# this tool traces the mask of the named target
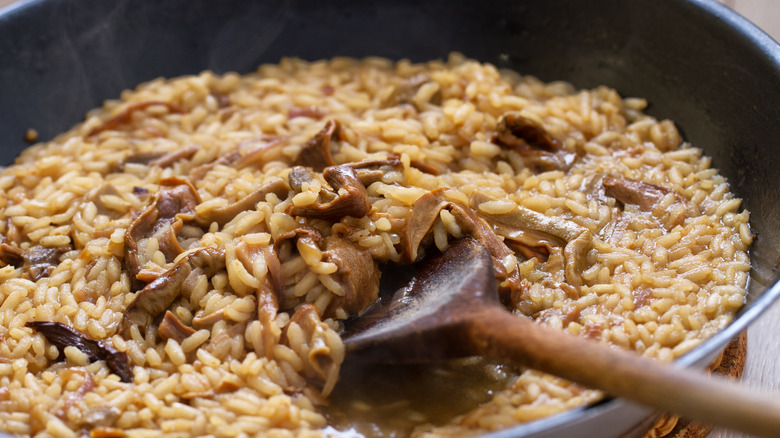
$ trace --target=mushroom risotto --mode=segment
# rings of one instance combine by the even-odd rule
[[[210,73],[146,83],[89,113],[85,121],[51,141],[32,146],[0,174],[0,431],[24,436],[264,436],[331,435],[352,427],[371,435],[391,434],[383,425],[359,428],[351,413],[379,412],[403,423],[396,429],[417,436],[464,436],[504,428],[597,400],[600,393],[533,370],[510,370],[474,359],[451,365],[449,386],[461,386],[460,369],[479,367],[486,396],[438,418],[408,402],[378,408],[356,396],[334,405],[345,357],[340,332],[347,317],[359,314],[376,300],[386,264],[409,264],[468,235],[489,248],[503,303],[515,314],[575,335],[595,339],[667,362],[679,357],[727,325],[743,303],[749,268],[747,249],[752,240],[747,214],[703,151],[683,142],[673,122],[644,115],[646,100],[622,97],[608,87],[580,91],[563,82],[547,83],[452,54],[446,62],[415,63],[374,58],[308,62],[290,58],[247,75]]]

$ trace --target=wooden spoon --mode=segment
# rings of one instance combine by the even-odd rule
[[[425,262],[406,287],[400,288],[391,299],[382,301],[348,324],[344,334],[347,359],[391,363],[422,362],[478,355],[501,359],[545,372],[649,406],[707,423],[767,437],[780,437],[780,396],[771,397],[751,392],[733,383],[645,358],[628,351],[610,348],[606,345],[573,336],[535,323],[531,320],[506,311],[499,302],[490,253],[475,240],[468,238],[455,243],[443,254]]]

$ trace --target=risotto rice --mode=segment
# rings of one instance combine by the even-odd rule
[[[195,76],[150,81],[89,113],[85,121],[51,141],[32,146],[0,174],[0,432],[40,436],[319,436],[333,431],[323,409],[338,379],[345,353],[339,334],[345,319],[362,311],[376,299],[382,262],[409,263],[468,234],[490,247],[504,300],[513,312],[577,336],[589,337],[667,362],[678,358],[727,325],[743,303],[750,262],[746,252],[752,240],[748,214],[701,150],[684,143],[673,122],[644,115],[645,99],[623,97],[608,87],[580,91],[563,82],[546,83],[453,54],[446,60],[419,64],[375,58],[316,61],[285,59],[248,75],[203,73]],[[500,429],[597,400],[600,393],[533,370],[524,370],[488,400],[442,425],[412,414],[417,436],[462,436]]]

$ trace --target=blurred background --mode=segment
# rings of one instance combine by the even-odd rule
[[[780,1],[776,0],[717,0],[738,12],[769,34],[776,40],[780,41]],[[0,0],[0,8],[3,7],[21,0]]]

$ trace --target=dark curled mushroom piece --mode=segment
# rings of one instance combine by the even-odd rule
[[[340,309],[349,314],[358,314],[378,298],[380,271],[370,252],[356,244],[335,235],[324,238],[318,230],[309,226],[301,226],[280,236],[274,242],[275,254],[284,242],[293,238],[297,238],[299,244],[314,246],[323,251],[323,261],[335,264],[338,270],[333,274],[335,280],[342,288],[342,293],[331,302],[325,311],[323,317],[336,317]]]
[[[89,137],[107,130],[113,130],[124,124],[131,123],[133,112],[144,110],[152,106],[163,106],[167,108],[170,113],[185,113],[182,109],[172,103],[160,101],[146,101],[144,102],[140,102],[129,105],[128,108],[107,120],[92,130],[87,136]]]
[[[229,94],[227,94],[215,91],[212,91],[210,94],[215,100],[219,108],[223,109],[231,106],[232,103]]]
[[[104,196],[112,196],[121,197],[121,193],[110,183],[104,183],[90,196],[90,200],[94,203],[97,208],[97,212],[98,214],[107,216],[113,219],[119,218],[124,214],[111,208],[110,204],[106,204],[104,201]]]
[[[324,260],[333,263],[339,268],[335,274],[337,281],[343,289],[343,294],[332,301],[325,312],[324,317],[337,316],[338,310],[343,309],[348,315],[358,315],[377,299],[379,289],[380,271],[370,252],[356,244],[336,236],[329,236],[325,242]]]
[[[497,127],[497,133],[493,141],[498,145],[515,151],[522,156],[527,166],[538,172],[542,172],[554,170],[568,170],[574,162],[576,155],[565,151],[561,142],[550,135],[542,125],[515,112],[509,112],[500,117]]]
[[[251,166],[259,166],[267,162],[279,159],[282,155],[282,149],[285,144],[282,139],[269,136],[261,136],[261,137],[244,141],[239,144],[236,149],[219,157],[215,160],[196,167],[189,172],[189,179],[192,181],[199,181],[212,169],[220,165],[233,167],[237,169],[241,169]]]
[[[159,249],[166,256],[166,261],[170,262],[183,251],[177,239],[177,235],[184,223],[194,218],[195,206],[201,201],[196,190],[189,182],[176,178],[169,178],[160,182],[160,189],[156,196],[155,201],[130,225],[125,234],[125,265],[131,276],[132,290],[137,290],[144,285],[137,277],[142,267],[137,243],[142,239],[154,236],[158,238]]]
[[[225,256],[223,251],[207,247],[194,250],[181,257],[171,268],[158,278],[147,285],[135,295],[133,300],[126,309],[123,315],[122,330],[126,331],[133,325],[138,325],[144,327],[152,323],[155,317],[167,309],[181,293],[181,285],[195,270],[207,276],[212,276],[225,267]]]
[[[403,164],[399,156],[394,153],[389,153],[386,159],[381,159],[365,160],[357,162],[347,163],[350,167],[356,170],[359,178],[364,185],[367,186],[374,182],[381,180],[385,173],[391,170],[399,170],[403,168]],[[440,172],[435,168],[417,160],[411,160],[410,166],[430,175],[438,175]]]
[[[315,106],[297,107],[298,106],[288,109],[288,119],[292,119],[300,117],[305,117],[314,119],[318,120],[324,117],[327,114]]]
[[[242,241],[235,248],[236,259],[243,264],[244,268],[249,272],[253,271],[252,267],[256,258],[262,258],[267,268],[267,272],[254,292],[257,304],[256,308],[257,318],[261,325],[261,334],[263,341],[265,357],[273,357],[273,347],[276,342],[271,323],[277,316],[284,290],[284,280],[281,265],[276,252],[277,240],[274,245],[252,244]],[[193,324],[212,323],[213,315],[211,319],[193,320]],[[251,290],[244,290],[245,293],[251,293]],[[240,286],[238,290],[249,286]]]
[[[333,351],[327,343],[324,325],[318,309],[313,304],[303,304],[296,309],[281,335],[280,343],[295,348],[288,336],[291,325],[296,324],[300,329],[302,334],[311,346],[303,357],[304,361],[304,374],[307,379],[314,379],[325,384],[322,390],[322,395],[327,396],[332,390],[335,381],[329,383],[328,379],[334,368],[338,369],[343,361],[343,355]]]
[[[316,171],[323,171],[326,167],[338,165],[333,159],[330,150],[332,140],[340,138],[340,125],[338,121],[334,120],[329,120],[322,129],[303,145],[301,151],[293,164],[309,167]]]
[[[655,184],[636,180],[628,178],[621,178],[605,177],[602,182],[604,188],[607,195],[612,197],[624,204],[633,204],[638,206],[641,211],[652,211],[667,194],[674,193],[675,197],[678,202],[683,202],[683,197],[671,189]]]
[[[194,328],[189,327],[177,316],[169,310],[166,310],[163,319],[158,328],[158,332],[163,339],[173,339],[180,343],[195,332]]]
[[[532,210],[519,206],[510,212],[502,214],[489,214],[479,210],[479,205],[493,199],[482,193],[475,191],[470,200],[471,205],[477,209],[479,216],[486,220],[498,234],[504,237],[507,244],[511,244],[527,257],[540,256],[544,261],[552,253],[562,248],[562,254],[564,265],[564,273],[567,284],[576,288],[582,285],[581,274],[587,264],[587,254],[593,247],[593,234],[586,228],[576,223],[560,218],[552,218]]]
[[[265,200],[267,195],[271,193],[275,194],[278,198],[286,198],[291,187],[281,178],[274,178],[260,186],[251,193],[235,203],[212,209],[194,216],[194,220],[202,227],[208,227],[212,223],[217,223],[220,227],[234,218],[241,212],[255,209],[257,203]]]
[[[290,188],[297,193],[303,191],[303,183],[311,183],[314,179],[313,175],[305,168],[301,166],[294,166],[290,171],[288,175],[288,179]]]
[[[512,293],[519,285],[519,278],[517,269],[508,272],[505,266],[506,258],[515,255],[487,224],[481,219],[468,207],[458,202],[446,199],[443,189],[436,189],[418,198],[412,205],[406,218],[400,238],[400,253],[402,262],[411,263],[419,258],[419,249],[424,239],[432,229],[442,210],[447,209],[454,217],[463,234],[474,238],[487,248],[493,258],[495,275],[499,282],[508,281],[502,288],[502,294]]]
[[[372,207],[365,187],[361,182],[355,170],[347,165],[327,167],[323,173],[323,177],[333,190],[335,198],[327,202],[317,202],[311,205],[297,206],[290,206],[289,215],[333,221],[338,221],[344,217],[349,216],[358,218],[366,215]]]
[[[33,246],[21,252],[24,262],[22,267],[30,280],[35,281],[45,277],[48,277],[59,263],[61,255],[71,250],[71,246],[63,247],[55,247]]]
[[[374,182],[381,181],[385,174],[388,166],[393,167],[401,167],[400,160],[396,164],[394,160],[372,160],[344,164],[355,170],[357,176],[363,186],[367,187]],[[300,166],[294,166],[288,174],[289,185],[294,192],[299,193],[303,191],[303,183],[310,183],[314,181],[314,176],[307,168]],[[334,198],[333,194],[326,194],[327,197]]]
[[[181,160],[186,160],[191,158],[202,148],[197,145],[191,145],[166,153],[157,152],[133,154],[124,159],[120,164],[120,169],[124,169],[127,164],[143,164],[152,167],[157,167],[166,168],[171,166]]]
[[[17,268],[22,266],[24,262],[21,249],[14,245],[7,243],[4,236],[0,236],[1,241],[0,246],[0,260],[7,265],[15,266]]]
[[[77,348],[87,356],[91,362],[104,360],[111,371],[120,377],[121,381],[126,383],[132,382],[133,378],[127,353],[120,352],[102,341],[92,339],[63,323],[44,321],[29,321],[25,325],[40,333],[52,344],[58,348],[59,352],[58,358],[62,358],[65,347],[72,346]]]
[[[421,87],[425,84],[432,81],[430,75],[423,73],[407,77],[397,86],[392,94],[388,97],[383,106],[388,107],[413,103],[414,98]],[[431,95],[430,102],[439,105],[442,97],[440,90]]]

